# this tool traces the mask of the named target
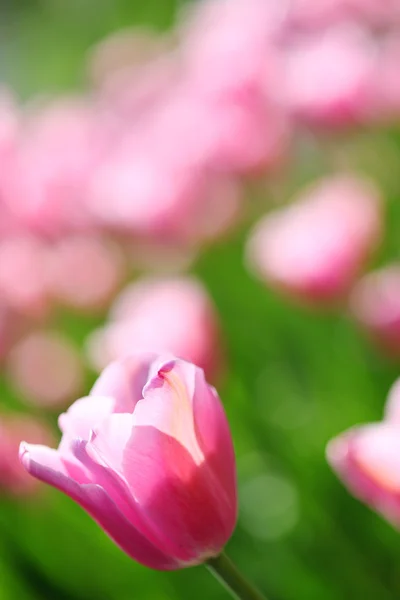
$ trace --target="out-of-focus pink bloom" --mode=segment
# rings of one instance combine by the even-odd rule
[[[15,345],[8,356],[6,367],[8,377],[26,402],[37,406],[48,407],[59,407],[69,403],[81,391],[83,383],[83,367],[78,352],[69,340],[58,333],[42,331],[28,334]]]
[[[348,488],[352,494],[381,514],[396,527],[400,528],[400,422],[399,417],[400,389],[398,380],[390,391],[384,422],[352,428],[329,443],[327,450],[327,457],[333,469]]]
[[[181,122],[172,120],[179,115],[174,113],[165,118],[154,115],[154,126],[145,129],[136,136],[128,136],[95,173],[91,182],[89,200],[94,217],[109,228],[132,233],[142,237],[155,237],[163,241],[189,242],[211,238],[209,222],[212,218],[207,209],[212,205],[212,212],[230,216],[238,213],[239,203],[239,186],[228,177],[215,175],[208,167],[206,154],[196,143],[196,132],[195,121],[189,123],[183,112],[180,117]],[[176,140],[172,148],[170,143],[171,139]],[[181,123],[188,125],[186,130]]]
[[[220,366],[221,354],[219,335],[216,316],[213,305],[201,283],[194,279],[185,277],[157,278],[147,277],[129,286],[120,294],[112,307],[108,323],[102,328],[94,332],[89,336],[87,345],[90,362],[99,370],[110,362],[133,352],[172,353],[201,367],[210,375]]]
[[[277,91],[277,98],[298,121],[311,125],[327,127],[345,127],[361,121],[370,105],[373,91],[373,75],[375,67],[375,49],[372,41],[359,29],[347,27],[339,27],[312,37],[305,37],[302,42],[288,47],[283,54],[281,79]]]
[[[40,318],[46,315],[50,307],[50,284],[49,261],[49,248],[37,238],[27,235],[13,237],[0,241],[0,292],[3,302],[16,312],[31,318]]]
[[[122,254],[120,249],[117,245],[99,237],[87,236],[72,236],[61,239],[52,249],[51,262],[51,284],[53,294],[57,300],[66,305],[83,310],[99,310],[107,307],[111,299],[116,292],[124,276],[124,267]]]
[[[337,299],[346,292],[380,238],[381,228],[381,205],[378,191],[365,180],[346,176],[337,176],[322,180],[301,193],[292,205],[270,213],[257,224],[250,238],[247,249],[249,264],[265,281],[291,295],[296,296],[310,302],[323,302]]]
[[[193,12],[192,17],[184,30],[182,50],[186,68],[187,85],[193,104],[196,99],[198,116],[193,123],[198,124],[197,144],[206,148],[205,152],[213,168],[233,174],[250,175],[276,166],[287,153],[290,130],[285,115],[276,103],[271,101],[271,87],[276,85],[278,74],[274,48],[271,42],[271,35],[277,26],[279,11],[270,3],[257,0],[231,2],[224,0],[200,3]]]
[[[355,319],[374,341],[391,354],[396,356],[400,355],[400,264],[393,264],[366,275],[357,283],[352,292],[350,299],[351,310]]]
[[[53,444],[55,440],[50,429],[42,422],[34,419],[25,415],[9,414],[2,414],[0,417],[0,493],[16,496],[24,496],[35,492],[38,486],[38,482],[27,475],[18,458],[18,450],[22,439],[29,439],[36,444]]]
[[[54,236],[61,232],[87,225],[88,217],[84,205],[86,180],[104,148],[105,134],[94,105],[87,101],[76,99],[54,101],[54,102],[37,109],[27,116],[20,137],[15,157],[9,169],[5,190],[4,199],[17,220],[33,230]]]
[[[159,357],[148,364],[131,358],[113,364],[105,370],[88,397],[79,400],[58,420],[63,436],[58,450],[22,443],[20,453],[22,464],[35,477],[61,490],[81,505],[129,556],[147,566],[159,570],[177,569],[201,563],[208,558],[219,554],[231,535],[235,525],[237,511],[235,461],[229,428],[217,391],[206,383],[203,372],[192,364],[173,358]]]

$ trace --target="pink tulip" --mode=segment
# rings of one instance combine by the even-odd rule
[[[124,276],[124,263],[121,250],[118,246],[97,236],[80,236],[76,235],[61,239],[52,249],[50,271],[52,295],[61,303],[79,310],[97,311],[106,308],[119,286]]]
[[[387,405],[385,418],[383,422],[353,428],[329,443],[327,450],[327,457],[333,469],[348,488],[352,494],[381,514],[396,527],[400,529],[400,413],[399,409],[400,399],[400,381],[397,381],[390,392]]]
[[[327,127],[346,127],[363,120],[365,111],[369,108],[373,94],[374,54],[375,50],[372,42],[362,30],[342,27],[311,37],[305,37],[302,41],[287,48],[283,56],[281,80],[277,90],[277,96],[292,116],[299,121],[308,125]]]
[[[19,235],[0,240],[0,293],[4,302],[16,313],[31,318],[40,318],[45,316],[49,313],[51,296],[50,287],[50,281],[49,262],[50,258],[49,247],[39,239],[28,235],[23,236]]]
[[[150,361],[139,361],[131,358],[113,364],[104,371],[88,397],[78,400],[58,419],[63,435],[58,450],[22,443],[20,453],[22,464],[35,477],[61,490],[81,505],[129,556],[148,567],[161,570],[177,569],[201,563],[208,558],[219,554],[231,535],[235,525],[237,512],[234,453],[228,424],[217,392],[205,382],[203,372],[192,364],[173,358],[160,358]]]
[[[172,353],[196,364],[205,370],[208,375],[213,374],[220,365],[221,357],[218,326],[214,308],[205,290],[199,282],[192,278],[178,277],[154,278],[148,277],[128,286],[115,301],[111,309],[108,323],[102,328],[94,332],[88,339],[88,353],[90,362],[99,370],[110,362],[130,354],[134,351],[139,352]]]
[[[290,130],[286,116],[277,103],[271,101],[271,88],[280,83],[280,76],[271,37],[280,20],[280,11],[273,4],[259,0],[237,0],[233,2],[224,0],[200,3],[192,12],[191,18],[183,28],[182,52],[186,71],[186,88],[190,104],[197,104],[197,117],[192,121],[197,128],[196,145],[202,147],[212,168],[236,175],[251,175],[276,167],[287,154]]]
[[[41,407],[56,407],[68,405],[75,396],[81,391],[83,382],[83,367],[78,352],[69,339],[57,333],[43,331],[29,334],[16,343],[8,355],[6,367],[7,374],[16,389],[23,397],[26,402]]]
[[[358,282],[352,292],[350,299],[351,312],[354,318],[373,340],[390,354],[400,356],[400,264],[393,264],[366,275]]]
[[[381,215],[379,194],[368,182],[353,177],[337,176],[321,180],[302,193],[291,206],[279,209],[263,218],[256,226],[248,245],[248,257],[251,267],[267,282],[293,296],[312,302],[320,302],[336,300],[346,292],[379,240],[381,227]]]
[[[94,105],[87,100],[74,98],[58,100],[36,109],[27,114],[19,137],[14,159],[9,167],[4,188],[4,202],[17,220],[30,230],[52,236],[58,235],[66,230],[87,227],[89,219],[84,203],[86,181],[104,148],[105,136],[104,127],[99,126],[100,119]]]
[[[31,477],[29,477],[18,459],[18,450],[21,440],[25,438],[30,439],[37,444],[50,444],[54,443],[54,437],[50,429],[43,423],[25,415],[9,414],[2,414],[0,417],[0,493],[4,493],[8,495],[24,497],[37,491],[38,486],[38,482]]]

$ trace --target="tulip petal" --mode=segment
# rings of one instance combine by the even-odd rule
[[[201,562],[205,556],[212,556],[221,550],[228,537],[225,513],[225,501],[219,497],[215,487],[215,482],[206,463],[198,465],[187,450],[175,437],[169,436],[152,426],[125,427],[119,439],[123,439],[119,447],[124,446],[121,465],[121,452],[115,452],[115,442],[123,420],[122,415],[113,415],[99,426],[94,437],[88,445],[88,453],[99,461],[99,456],[114,469],[121,470],[132,494],[141,508],[144,521],[151,524],[161,547],[167,551],[178,560],[186,564]],[[130,436],[126,440],[130,428]],[[228,528],[232,527],[229,521]]]
[[[176,359],[162,359],[153,366],[152,376],[143,391],[144,401],[138,404],[135,414],[135,425],[152,425],[165,433],[174,437],[187,448],[194,458],[198,457],[198,462],[206,461],[215,474],[219,497],[226,499],[226,512],[232,516],[232,530],[236,521],[237,512],[236,499],[236,475],[234,449],[228,423],[219,397],[215,389],[206,382],[203,371],[191,363]],[[149,400],[153,403],[150,411]],[[168,396],[170,403],[165,402]]]
[[[138,400],[142,399],[142,390],[148,375],[150,362],[155,357],[152,354],[144,359],[135,356],[127,357],[117,362],[111,363],[102,373],[94,385],[89,396],[109,396],[115,399],[114,413],[132,413]]]
[[[26,470],[35,477],[55,487],[69,496],[88,512],[91,517],[99,524],[121,549],[137,561],[151,568],[162,570],[167,570],[177,568],[176,563],[156,548],[126,519],[106,492],[100,485],[88,482],[80,483],[68,476],[67,469],[63,459],[57,451],[41,446],[29,445],[22,443],[20,453],[21,461]]]
[[[356,428],[347,432],[330,442],[327,449],[327,458],[333,468],[354,495],[382,514],[396,526],[400,528],[400,431],[398,427],[383,423]]]
[[[74,438],[89,440],[90,432],[94,425],[113,413],[115,402],[114,397],[102,397],[98,396],[94,397],[89,396],[80,399],[73,403],[67,411],[59,416],[58,423],[60,430],[64,433],[59,448],[62,451],[69,451],[69,445]]]

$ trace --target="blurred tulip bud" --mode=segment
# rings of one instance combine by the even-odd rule
[[[399,380],[390,391],[385,419],[382,423],[378,423],[352,428],[329,443],[327,450],[327,457],[329,462],[334,470],[352,494],[378,512],[396,527],[400,529],[400,422],[399,417],[400,393]]]
[[[75,98],[66,98],[36,108],[27,114],[14,159],[8,171],[4,194],[4,201],[17,220],[32,231],[52,236],[58,235],[66,230],[88,226],[88,216],[84,204],[84,190],[88,176],[104,148],[105,136],[104,127],[100,127],[98,115],[94,105],[87,100]]]
[[[248,263],[265,281],[292,296],[314,303],[336,300],[346,293],[379,240],[381,231],[381,205],[378,191],[366,181],[352,177],[336,176],[316,183],[298,196],[293,204],[270,213],[257,224],[250,238],[247,248]]]
[[[111,361],[136,352],[172,353],[196,364],[205,370],[208,376],[213,375],[221,366],[221,350],[217,320],[214,308],[205,290],[197,280],[183,277],[157,278],[148,277],[128,286],[116,299],[111,309],[108,323],[102,328],[92,333],[87,340],[87,351],[90,362],[99,371]]]
[[[4,493],[12,496],[25,496],[36,491],[38,482],[27,475],[18,458],[18,449],[22,439],[29,439],[36,444],[53,444],[55,439],[50,429],[44,423],[25,415],[9,414],[2,414],[0,417],[0,493]]]
[[[5,303],[14,311],[29,318],[41,318],[47,315],[50,308],[50,294],[49,251],[48,246],[39,239],[32,236],[21,236],[21,235],[0,240],[0,293]]]
[[[68,339],[57,333],[43,331],[29,334],[15,345],[9,354],[6,367],[7,374],[13,385],[23,397],[26,402],[41,407],[51,408],[63,406],[68,403],[82,390],[83,380],[83,367],[78,352]]]
[[[400,357],[400,265],[393,264],[366,275],[355,285],[350,298],[351,311],[354,318],[373,340],[390,354]]]
[[[302,123],[325,127],[346,127],[362,121],[365,113],[369,107],[373,96],[373,75],[375,67],[375,51],[373,43],[361,30],[342,27],[318,35],[313,38],[306,37],[302,43],[288,47],[284,54],[282,68],[281,83],[277,90],[278,98],[293,117]]]
[[[117,245],[99,237],[89,236],[72,236],[62,239],[52,248],[51,259],[51,285],[53,294],[58,301],[68,306],[85,311],[101,310],[107,307],[124,277],[124,262],[121,250]]]
[[[106,369],[96,384],[89,397],[78,400],[58,419],[63,436],[58,450],[22,443],[20,453],[22,464],[35,477],[61,490],[79,503],[129,556],[148,567],[161,570],[178,569],[198,564],[220,553],[234,530],[237,513],[235,461],[229,428],[217,391],[206,383],[203,372],[192,364],[177,359],[160,357],[150,362],[128,359],[113,364]]]
[[[187,87],[192,104],[197,102],[197,116],[193,121],[198,131],[194,138],[198,146],[206,148],[205,153],[212,168],[236,175],[252,175],[277,167],[287,154],[291,131],[285,114],[276,103],[271,102],[271,90],[279,76],[271,36],[279,21],[280,10],[271,3],[258,0],[236,1],[217,0],[197,4],[182,27],[182,53],[187,72]]]

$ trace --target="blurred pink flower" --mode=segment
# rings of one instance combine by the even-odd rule
[[[292,204],[266,215],[256,226],[250,237],[247,248],[247,256],[250,267],[265,281],[290,295],[311,302],[323,302],[337,299],[345,294],[379,240],[382,226],[380,197],[376,189],[365,180],[339,175],[316,182],[300,194]]]
[[[64,237],[52,247],[50,272],[51,276],[51,286],[53,295],[60,303],[85,311],[101,310],[107,307],[124,277],[124,261],[121,249],[110,241],[97,236],[76,236]]]
[[[397,381],[390,392],[384,422],[356,427],[342,434],[329,443],[327,450],[328,460],[334,470],[352,494],[378,512],[396,527],[400,529],[400,426],[399,413],[400,393],[399,381]]]
[[[212,168],[236,175],[250,175],[275,167],[287,154],[290,131],[287,119],[277,103],[271,101],[271,89],[280,79],[271,37],[279,22],[280,12],[272,3],[255,0],[217,1],[199,3],[192,11],[191,17],[182,28],[182,52],[186,74],[186,86],[191,104],[197,104],[198,117],[193,121],[199,132],[195,136],[197,145],[202,146]]]
[[[199,147],[195,147],[196,129],[192,122],[186,132],[177,123],[169,119],[159,121],[155,114],[153,123],[159,126],[135,136],[128,136],[95,173],[91,181],[89,199],[92,212],[95,218],[106,227],[138,236],[154,238],[158,241],[197,242],[214,236],[226,227],[224,222],[236,221],[236,216],[239,212],[239,189],[237,184],[225,176],[218,176],[209,169]],[[170,145],[171,135],[175,140],[174,147]],[[185,114],[180,114],[181,123],[185,120]],[[217,227],[209,226],[213,221],[217,223]],[[190,139],[189,132],[193,134]]]
[[[18,450],[22,439],[31,439],[34,444],[53,444],[55,439],[50,429],[44,423],[26,415],[8,414],[2,414],[0,417],[0,493],[15,496],[25,496],[36,491],[38,482],[27,475],[18,458]]]
[[[213,305],[201,283],[194,279],[187,277],[153,278],[147,277],[127,287],[117,298],[111,309],[108,323],[91,334],[87,341],[87,349],[89,360],[98,371],[110,362],[133,352],[141,353],[145,352],[172,353],[182,358],[193,362],[205,370],[209,377],[221,366],[221,350],[217,319]]]
[[[198,564],[219,553],[232,534],[237,516],[235,460],[228,424],[216,390],[206,383],[203,372],[192,364],[177,359],[161,357],[150,362],[128,359],[112,364],[100,377],[89,397],[78,400],[58,419],[63,436],[58,450],[22,443],[20,453],[22,464],[35,477],[61,490],[80,504],[130,557],[149,567],[161,570],[178,569]]]
[[[28,235],[20,235],[0,240],[0,293],[3,301],[11,309],[20,315],[30,318],[42,318],[49,313],[51,296],[50,285],[49,258],[49,247],[38,238]]]
[[[63,406],[71,401],[79,393],[82,388],[84,376],[82,364],[78,352],[70,341],[60,333],[43,331],[29,334],[14,345],[7,358],[6,371],[8,377],[17,391],[21,394],[25,402],[36,406],[50,408]]]
[[[52,236],[74,229],[88,225],[88,216],[84,206],[86,181],[104,147],[106,137],[94,104],[87,99],[69,98],[54,101],[27,113],[21,131],[15,156],[10,166],[4,192],[4,199],[15,218],[29,229]]]
[[[395,356],[400,356],[400,264],[393,264],[365,275],[355,286],[350,297],[350,306],[353,317],[371,337],[377,343],[384,349]]]
[[[311,125],[327,127],[346,127],[362,121],[372,101],[374,85],[373,76],[375,72],[375,48],[373,43],[363,31],[355,27],[343,26],[318,34],[313,37],[306,36],[299,42],[287,46],[282,55],[282,68],[280,84],[277,88],[277,98],[298,121]]]

